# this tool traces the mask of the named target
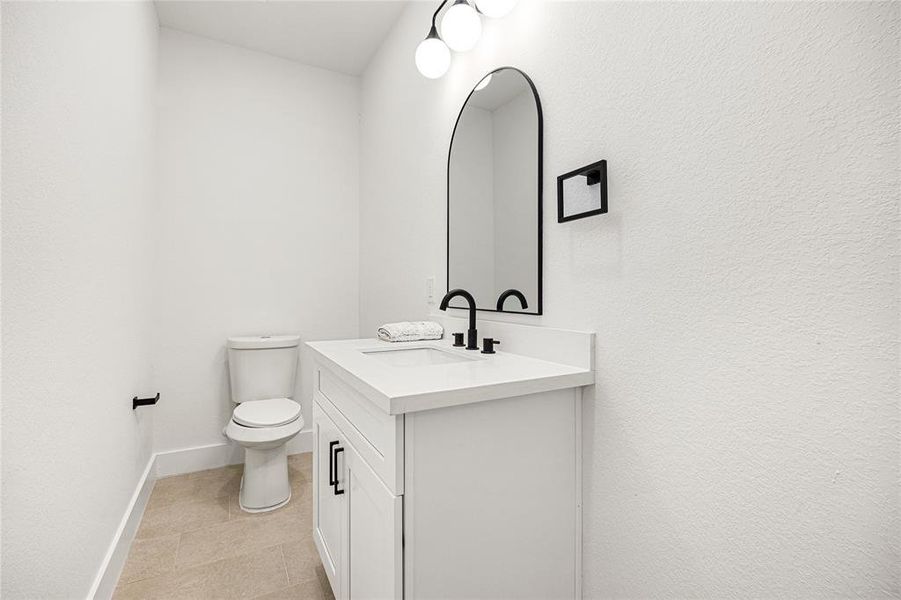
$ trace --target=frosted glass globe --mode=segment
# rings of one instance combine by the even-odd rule
[[[516,3],[516,0],[476,0],[478,10],[486,16],[492,18],[500,18],[505,16],[512,10]]]
[[[464,52],[474,48],[481,34],[481,21],[478,14],[472,6],[465,2],[460,2],[452,6],[444,16],[441,23],[441,33],[442,37],[451,49],[458,52]]]
[[[436,37],[428,37],[421,42],[418,46],[415,53],[415,63],[419,72],[424,76],[431,79],[437,79],[444,75],[448,70],[450,63],[450,52],[446,44],[440,39]]]

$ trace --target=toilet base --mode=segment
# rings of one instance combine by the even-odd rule
[[[280,508],[287,505],[290,501],[292,497],[290,491],[288,498],[283,501],[282,502],[270,507],[260,508],[253,508],[245,507],[242,502],[240,495],[238,501],[239,506],[243,512],[252,513],[262,513],[272,511]]]
[[[291,491],[287,463],[287,445],[283,443],[276,448],[262,449],[245,447],[245,461],[239,496],[239,506],[243,511],[252,513],[265,512],[277,509],[287,504],[291,498]]]

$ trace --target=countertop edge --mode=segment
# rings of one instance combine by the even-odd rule
[[[392,416],[482,402],[570,388],[584,387],[595,383],[595,374],[593,370],[587,370],[520,381],[498,383],[478,386],[399,396],[391,396],[376,388],[346,369],[315,346],[316,342],[305,343],[315,355],[314,359],[338,377],[342,381],[372,402],[377,408]]]
[[[523,381],[509,382],[459,389],[396,397],[390,399],[390,415],[398,415],[476,403],[572,388],[578,388],[595,384],[594,371],[582,372],[551,376]]]

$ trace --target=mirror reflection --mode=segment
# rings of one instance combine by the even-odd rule
[[[539,100],[529,79],[517,69],[504,68],[487,75],[473,90],[459,115],[450,147],[448,163],[448,289],[463,288],[473,295],[480,310],[495,310],[498,298],[504,291],[512,288],[521,291],[529,307],[523,310],[516,296],[509,298],[504,305],[504,311],[541,314],[540,220],[541,204],[540,160],[541,120]],[[464,307],[456,298],[451,307]]]

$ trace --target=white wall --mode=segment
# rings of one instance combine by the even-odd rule
[[[418,76],[413,63],[414,48],[427,32],[432,6],[412,4],[367,70],[363,82],[360,305],[363,333],[383,321],[425,317],[424,277],[444,274],[445,155],[455,117],[468,92],[485,72],[502,65],[518,66],[532,77],[541,96],[545,120],[545,316],[517,320],[597,331],[597,385],[585,400],[584,585],[585,597],[871,597],[899,594],[898,224],[899,5],[895,4],[545,3],[523,0],[506,20],[488,22],[477,50],[455,57],[450,73],[436,82]],[[561,225],[556,224],[554,177],[602,158],[609,160],[610,214]]]
[[[2,10],[2,254],[3,351],[2,592],[4,598],[85,598],[150,455],[152,412],[132,412],[131,397],[153,393],[148,339],[151,301],[151,229],[148,221],[153,200],[153,100],[156,69],[157,19],[150,3],[3,3]]]
[[[156,410],[155,451],[162,451],[227,442],[221,433],[231,414],[224,342],[228,336],[267,333],[299,333],[304,340],[355,337],[358,330],[359,79],[170,30],[163,28],[160,41],[158,164],[159,168],[159,210],[154,365],[163,398]],[[297,389],[309,430],[312,374],[305,368]]]

